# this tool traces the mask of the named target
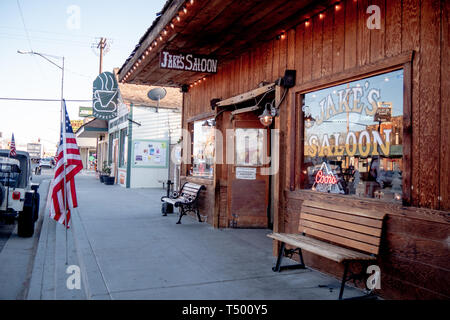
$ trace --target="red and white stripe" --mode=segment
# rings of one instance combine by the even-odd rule
[[[70,224],[70,208],[75,208],[78,206],[76,194],[75,182],[74,178],[77,173],[81,171],[83,167],[79,150],[74,133],[65,132],[65,141],[59,145],[57,152],[57,160],[54,178],[51,187],[50,212],[50,217],[53,219],[69,228]],[[64,207],[64,193],[66,189],[67,195],[67,201]],[[66,222],[64,211],[65,207],[67,210],[67,225]],[[64,178],[65,176],[66,188],[64,188]],[[65,150],[67,154],[63,154]]]
[[[9,156],[14,157],[17,155],[16,150],[14,135],[13,133],[12,136],[12,137],[10,145],[10,149]]]

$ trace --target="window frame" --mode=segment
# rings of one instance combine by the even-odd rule
[[[289,190],[292,191],[296,190],[309,191],[302,188],[305,177],[303,173],[304,169],[304,114],[302,110],[303,101],[302,100],[304,95],[311,92],[351,82],[398,70],[403,70],[403,159],[402,188],[402,204],[405,206],[410,206],[412,202],[411,185],[412,166],[411,162],[412,142],[412,108],[411,104],[412,86],[412,64],[414,51],[408,51],[397,56],[386,58],[374,63],[352,69],[298,85],[292,88],[291,95],[291,103],[290,107],[291,111],[290,119],[291,133],[295,136],[290,139],[290,148],[291,150],[289,158],[290,164],[289,181]],[[332,195],[338,197],[349,197],[349,195]],[[364,198],[357,198],[363,201]]]
[[[186,165],[185,177],[188,177],[198,179],[204,179],[210,181],[215,179],[216,174],[216,170],[215,165],[213,169],[213,174],[211,177],[201,176],[196,176],[190,173],[193,168],[193,163],[194,141],[194,126],[196,122],[202,122],[216,118],[214,113],[203,114],[192,118],[187,121],[187,127],[190,134],[190,142],[189,140],[190,147],[189,151],[190,163]],[[216,157],[216,143],[214,143],[214,153]]]

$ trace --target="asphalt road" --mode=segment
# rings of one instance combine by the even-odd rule
[[[39,192],[40,196],[40,207],[39,218],[35,225],[35,231],[33,237],[29,238],[21,238],[17,236],[17,223],[8,225],[0,222],[0,300],[9,300],[24,299],[27,295],[28,287],[40,233],[45,207],[49,184],[52,178],[53,170],[43,170],[41,175],[33,175],[33,182],[40,184]]]

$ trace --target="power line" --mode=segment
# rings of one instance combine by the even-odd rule
[[[26,26],[24,17],[23,13],[19,0],[16,0],[20,15],[21,19],[25,32],[26,36],[29,46],[30,51],[33,51],[30,38],[27,27]],[[37,61],[35,56],[33,59],[39,70],[40,75],[43,77],[44,81],[47,81],[47,79],[42,70],[40,67],[40,65]]]
[[[32,51],[33,51],[29,35],[28,30],[27,30],[23,14],[20,4],[19,0],[17,0],[17,3],[19,11],[24,28],[27,39],[29,45],[29,49]]]
[[[32,33],[42,33],[58,35],[68,36],[68,34],[66,33],[50,31],[46,30],[32,29],[27,29]],[[92,39],[96,37],[97,36],[92,35],[88,35],[84,34],[85,35],[80,34],[72,33],[74,34],[70,34],[70,37],[75,37],[88,38]],[[20,30],[22,30],[20,28],[16,28],[7,26],[0,26],[0,29]]]
[[[61,102],[61,99],[57,99],[31,98],[24,98],[4,97],[0,97],[0,100],[5,100],[12,101],[10,100],[21,101],[32,101],[53,102]],[[91,102],[94,100],[90,99],[65,99],[65,101],[70,102]]]

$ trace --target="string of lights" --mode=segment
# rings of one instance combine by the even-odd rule
[[[125,75],[121,81],[121,83],[125,83],[132,75],[148,56],[152,50],[154,50],[163,39],[169,35],[170,31],[175,29],[177,23],[181,21],[182,17],[188,13],[188,8],[194,5],[195,0],[187,0],[175,17],[164,27],[159,35],[155,39],[152,43],[138,59],[130,69]],[[294,26],[295,27],[304,23],[305,27],[309,27],[314,17],[318,16],[321,21],[325,18],[325,12],[333,6],[336,12],[342,9],[341,1],[336,1],[330,6],[313,15],[311,15]],[[191,88],[200,84],[206,81],[206,76],[202,76],[201,78],[195,81],[189,85]],[[285,40],[287,36],[285,31],[275,36],[275,40]],[[352,1],[356,2],[359,0],[354,0]]]

